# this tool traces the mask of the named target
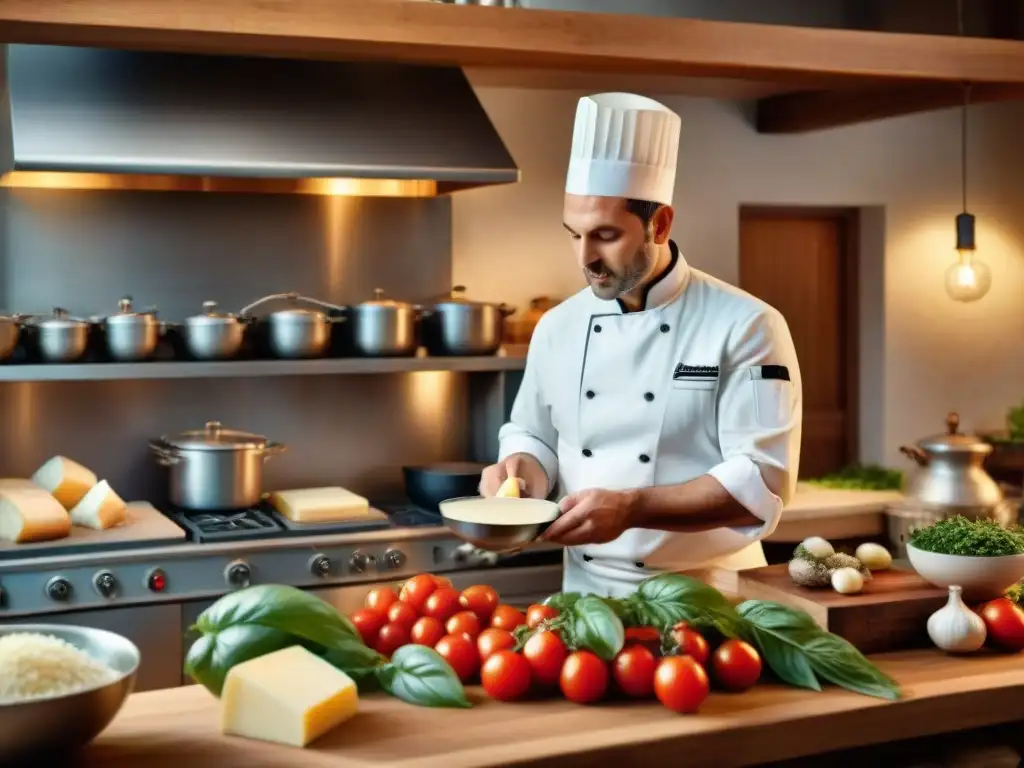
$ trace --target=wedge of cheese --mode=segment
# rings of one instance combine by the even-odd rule
[[[49,493],[40,488],[0,488],[0,540],[22,543],[56,540],[67,537],[71,528],[71,519],[64,507]]]
[[[54,456],[41,466],[32,477],[32,481],[55,497],[66,510],[70,510],[77,505],[91,488],[97,484],[98,479],[95,473],[75,461],[62,456]]]
[[[324,523],[360,519],[370,516],[370,507],[367,499],[341,487],[323,487],[277,491],[270,494],[269,501],[281,515],[292,521],[300,523]]]
[[[514,498],[520,498],[520,481],[518,478],[510,476],[501,485],[496,494],[497,497]]]
[[[301,646],[296,645],[237,664],[228,671],[221,694],[223,733],[300,747],[308,745],[355,715],[358,710],[358,696],[355,682],[343,672]]]
[[[123,523],[126,519],[127,505],[121,498],[110,486],[106,480],[101,480],[88,491],[70,512],[70,518],[73,525],[100,530],[104,530]]]

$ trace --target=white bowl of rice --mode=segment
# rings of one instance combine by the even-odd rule
[[[0,626],[0,766],[63,757],[87,744],[108,726],[133,688],[140,659],[139,649],[126,638],[109,631],[71,625],[24,624]]]

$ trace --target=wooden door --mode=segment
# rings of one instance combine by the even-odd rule
[[[802,376],[804,412],[799,477],[808,478],[838,470],[857,459],[857,417],[856,408],[857,346],[856,225],[856,211],[744,209],[740,217],[740,286],[778,309],[784,315],[793,337]]]

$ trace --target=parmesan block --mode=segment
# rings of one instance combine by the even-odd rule
[[[104,530],[123,523],[126,519],[127,505],[110,486],[106,480],[102,480],[92,487],[81,500],[70,512],[71,521],[73,525],[100,530]]]
[[[228,671],[221,694],[223,733],[300,747],[304,747],[355,715],[359,709],[356,683],[343,672],[301,646],[296,645],[237,664]]]
[[[324,487],[278,491],[270,494],[270,502],[281,515],[290,520],[299,523],[325,523],[364,518],[370,516],[370,507],[367,499],[340,487]]]
[[[68,510],[77,505],[91,488],[98,482],[98,478],[92,471],[72,460],[62,456],[54,456],[41,466],[31,478],[34,482],[49,493]]]
[[[501,485],[496,494],[497,497],[516,498],[520,498],[520,487],[518,478],[510,476]]]
[[[0,540],[23,543],[54,540],[67,537],[71,528],[71,520],[66,510],[51,494],[40,488],[0,488]]]

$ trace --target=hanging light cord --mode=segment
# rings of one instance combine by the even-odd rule
[[[964,83],[963,88],[964,92],[961,110],[961,154],[962,202],[963,212],[967,213],[967,163],[968,141],[968,112],[971,88],[970,83]],[[957,0],[957,30],[959,38],[965,35],[964,28],[963,0]]]

